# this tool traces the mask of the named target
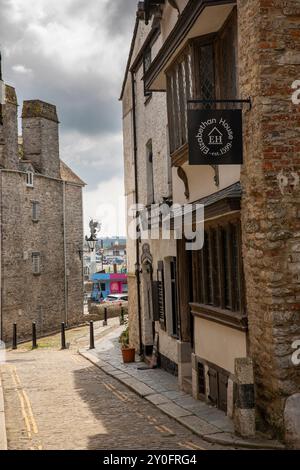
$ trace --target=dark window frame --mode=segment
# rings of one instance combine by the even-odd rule
[[[177,278],[177,262],[176,257],[172,257],[170,261],[170,273],[171,295],[171,302],[172,324],[172,336],[176,338],[179,338],[179,322],[178,309],[178,305]]]
[[[164,264],[163,260],[158,262],[157,273],[157,299],[158,303],[159,319],[160,325],[162,330],[166,331],[166,319],[165,298],[165,290],[164,269]]]
[[[32,221],[35,222],[35,223],[40,221],[40,205],[39,201],[33,201],[31,202],[32,206]]]
[[[153,142],[152,139],[149,139],[146,145],[146,158],[147,176],[148,174],[147,183],[147,206],[149,206],[155,203],[155,188],[154,167]]]
[[[39,252],[33,252],[32,255],[32,271],[33,275],[37,276],[41,275],[41,253]]]
[[[200,306],[207,307],[232,314],[246,316],[246,310],[244,288],[244,281],[241,236],[241,224],[239,219],[230,219],[212,224],[205,227],[205,242],[202,250],[197,252],[193,252],[193,276],[194,280],[193,299],[192,303]],[[226,242],[222,243],[222,236]]]
[[[144,77],[151,65],[152,61],[152,49],[150,45],[145,49],[145,50],[143,54],[143,75]],[[152,96],[152,92],[147,90],[146,91],[145,82],[144,80],[144,96],[147,98],[146,102]]]

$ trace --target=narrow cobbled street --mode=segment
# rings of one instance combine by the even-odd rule
[[[47,450],[62,449],[69,450],[76,449],[85,450],[108,449],[187,449],[194,450],[217,449],[221,447],[208,444],[179,424],[169,418],[148,402],[144,400],[77,354],[74,350],[62,351],[51,349],[39,349],[34,351],[26,350],[7,353],[7,364],[2,366],[2,377],[4,392],[8,446],[9,450]]]

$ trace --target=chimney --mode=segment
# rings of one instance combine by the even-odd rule
[[[18,156],[18,133],[17,110],[17,98],[14,88],[4,84],[3,81],[0,81],[0,105],[1,109],[0,128],[0,165],[7,169],[18,170],[19,157]]]
[[[23,102],[22,121],[23,142],[24,154],[24,159],[31,161],[35,169],[43,175],[60,179],[59,141],[59,136],[58,125],[59,123],[55,106],[39,100],[31,100]]]

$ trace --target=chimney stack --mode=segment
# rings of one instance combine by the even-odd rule
[[[60,178],[59,142],[58,119],[56,109],[54,105],[38,100],[32,100],[28,101],[24,101],[22,115],[23,146],[24,150],[24,159],[31,161],[35,169],[43,175],[55,178]]]
[[[19,157],[18,156],[18,133],[17,110],[17,98],[14,88],[4,84],[4,82],[0,81],[0,124],[0,165],[7,169],[18,170]]]

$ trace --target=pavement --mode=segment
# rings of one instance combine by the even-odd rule
[[[284,449],[284,445],[277,441],[269,439],[263,435],[258,435],[252,439],[244,439],[237,436],[234,432],[233,422],[221,411],[203,402],[196,400],[191,396],[179,390],[177,378],[161,369],[151,369],[146,367],[144,363],[140,361],[130,364],[123,364],[118,338],[124,327],[120,327],[109,333],[100,341],[95,343],[96,349],[92,350],[85,348],[79,350],[80,354],[108,375],[114,378],[153,405],[162,412],[197,435],[207,442],[233,448],[266,449]]]

